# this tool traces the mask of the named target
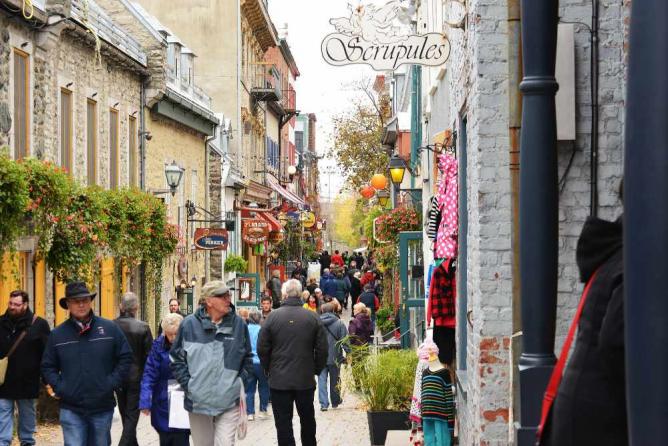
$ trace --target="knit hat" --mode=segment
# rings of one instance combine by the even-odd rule
[[[428,361],[431,353],[438,355],[439,350],[438,346],[434,343],[430,334],[428,334],[424,341],[418,348],[417,353],[420,360]]]

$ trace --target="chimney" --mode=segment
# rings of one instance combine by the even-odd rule
[[[308,149],[312,152],[316,152],[316,123],[317,121],[315,113],[308,113],[308,133],[309,137],[308,144]]]

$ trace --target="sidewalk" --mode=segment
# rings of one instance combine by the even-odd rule
[[[369,434],[366,413],[358,408],[359,402],[353,394],[344,393],[344,402],[338,409],[325,412],[320,412],[316,392],[313,405],[316,409],[317,437],[318,444],[325,446],[364,445],[369,445]],[[240,446],[254,446],[258,445],[267,446],[277,444],[276,433],[270,405],[268,418],[264,420],[256,419],[248,424],[248,433],[246,438],[236,442]],[[63,444],[61,428],[57,425],[39,425],[36,437],[37,445],[44,446],[59,446]],[[137,431],[137,437],[140,446],[159,446],[159,440],[156,432],[150,424],[150,417],[141,415]],[[117,445],[121,435],[122,427],[120,416],[116,410],[112,427],[112,445]],[[299,418],[295,409],[293,422],[296,444],[300,445],[300,427]],[[259,407],[258,400],[255,407]]]

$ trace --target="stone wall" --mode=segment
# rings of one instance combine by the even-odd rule
[[[223,201],[224,186],[222,183],[222,158],[220,154],[215,151],[210,149],[208,154],[209,158],[209,210],[213,216],[206,217],[225,220],[225,215],[223,212]],[[210,251],[209,272],[211,280],[222,280],[223,276],[222,263],[223,252],[219,251]],[[224,224],[213,223],[209,226],[216,228],[226,227]]]

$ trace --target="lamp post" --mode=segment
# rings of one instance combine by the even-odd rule
[[[393,154],[389,162],[388,168],[390,173],[391,180],[394,186],[394,192],[392,196],[392,203],[393,207],[396,206],[397,195],[401,184],[402,184],[406,168],[407,168],[406,162],[399,155]]]
[[[520,260],[522,297],[521,306],[523,332],[519,371],[521,406],[520,425],[517,432],[518,446],[535,445],[536,431],[540,420],[542,399],[555,363],[554,349],[557,293],[558,242],[558,194],[555,97],[558,87],[555,76],[558,12],[558,0],[521,0],[522,49],[524,76],[519,88],[523,94],[520,173]]]
[[[172,163],[165,166],[165,175],[167,183],[170,189],[171,195],[174,196],[178,188],[183,175],[184,170],[177,165],[176,161],[173,161]]]
[[[390,198],[390,192],[384,189],[377,192],[377,194],[378,202],[382,208],[386,208],[387,205]]]

